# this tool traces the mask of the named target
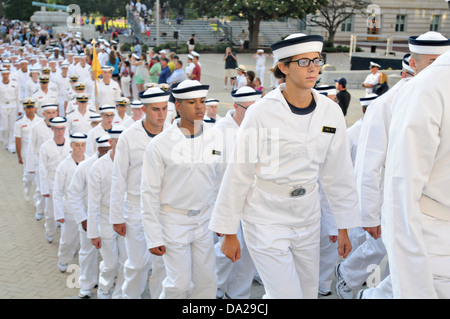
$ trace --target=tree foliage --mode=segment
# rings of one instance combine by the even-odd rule
[[[31,17],[35,11],[39,10],[39,7],[32,6],[32,1],[28,0],[2,0],[2,4],[4,12],[5,17],[10,20],[16,20],[29,21]]]
[[[353,15],[358,14],[363,14],[363,12],[371,2],[367,0],[328,0],[328,5],[319,8],[318,13],[320,14],[313,15],[310,21],[313,24],[318,25],[324,28],[328,31],[328,42],[333,43],[335,35],[340,25],[347,19]]]
[[[303,18],[310,13],[314,13],[321,7],[327,5],[327,0],[238,0],[225,0],[212,2],[209,0],[192,0],[203,13],[214,16],[239,16],[248,21],[249,25],[249,42],[251,48],[257,48],[258,44],[259,25],[262,20],[278,19],[282,17],[295,18]]]

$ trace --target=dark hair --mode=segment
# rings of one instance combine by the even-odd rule
[[[116,56],[114,52],[115,51],[110,51],[109,58],[109,60],[110,64],[114,66],[116,62]]]
[[[246,73],[248,76],[250,81],[253,82],[253,79],[254,81],[256,75],[254,71],[249,70],[249,71],[246,72]]]
[[[285,79],[286,77],[286,76],[278,67],[278,63],[283,63],[286,65],[288,65],[289,61],[291,61],[291,60],[290,56],[289,58],[280,59],[277,64],[272,68],[270,70],[277,79]]]

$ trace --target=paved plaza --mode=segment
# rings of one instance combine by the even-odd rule
[[[60,231],[58,230],[53,243],[49,244],[45,239],[44,220],[36,221],[34,217],[35,210],[32,202],[26,202],[23,194],[22,179],[23,167],[18,163],[16,154],[11,154],[1,147],[0,152],[0,214],[1,218],[0,229],[0,299],[52,299],[77,298],[78,290],[75,286],[75,279],[77,275],[78,256],[73,262],[74,272],[60,273],[57,267],[57,253]],[[202,67],[201,83],[210,85],[210,92],[208,97],[220,100],[219,114],[223,116],[232,106],[232,101],[229,90],[224,90],[224,63],[222,59],[223,54],[202,54],[200,60]],[[364,90],[349,90],[352,98],[347,117],[347,122],[349,126],[362,116],[359,98],[364,96]],[[238,59],[239,64],[245,64],[248,70],[255,70],[255,60],[251,59],[251,54],[239,54]],[[264,288],[254,281],[252,298],[259,299],[264,293]],[[265,78],[265,84],[270,83],[269,68],[273,61],[268,57]],[[346,57],[340,54],[337,58],[342,59]],[[186,62],[185,55],[181,55],[182,60]],[[331,64],[332,56],[327,58]],[[328,298],[337,298],[334,294]],[[271,90],[267,84],[266,91]]]

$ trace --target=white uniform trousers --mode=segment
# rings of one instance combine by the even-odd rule
[[[266,293],[263,298],[278,299],[291,299],[298,298],[313,299],[317,298],[319,275],[320,227],[320,220],[315,223],[301,227],[296,227],[280,225],[264,225],[250,224],[243,221],[242,223],[244,235],[250,254],[255,264],[257,270],[263,282]]]
[[[26,198],[32,194],[33,193],[33,189],[36,185],[34,184],[36,183],[35,178],[36,174],[34,173],[27,172],[26,167],[26,161],[27,160],[23,159],[23,168],[24,168],[22,180],[23,184],[24,192]],[[22,157],[25,158],[26,156]],[[22,153],[24,156],[23,152]]]
[[[163,282],[160,299],[214,299],[216,296],[217,284],[217,279],[215,271],[215,258],[212,232],[208,229],[209,219],[199,224],[170,224],[171,220],[170,216],[179,213],[170,213],[161,218],[161,222],[163,238],[166,248],[166,252],[163,256],[166,272],[166,276]]]
[[[131,77],[127,76],[129,77],[121,77],[121,87],[124,97],[131,98]]]
[[[0,108],[1,117],[0,115],[1,123],[1,133],[2,141],[4,148],[10,151],[15,151],[15,143],[14,130],[15,122],[17,119],[17,113],[16,108]]]
[[[338,246],[337,241],[334,243],[330,242],[328,233],[325,229],[324,223],[321,223],[320,249],[319,279],[319,292],[330,292],[334,274],[334,268],[339,258],[338,252],[337,250]]]
[[[79,248],[80,242],[78,227],[72,214],[67,212],[67,209],[65,213],[64,223],[61,224],[61,232],[58,250],[58,260],[61,264],[65,265],[72,261],[75,255]]]
[[[34,203],[36,210],[36,214],[43,216],[44,215],[45,207],[45,197],[42,196],[39,185],[40,185],[39,178],[39,173],[37,169],[36,169],[35,173],[28,173],[30,174],[34,174],[35,176],[34,178],[36,183],[36,187],[35,192],[33,196]]]
[[[118,299],[122,298],[122,288],[124,280],[123,275],[123,267],[127,257],[124,238],[116,233],[108,220],[104,218],[105,214],[110,212],[108,207],[102,207],[102,215],[100,218],[100,228],[101,246],[100,251],[102,258],[99,266],[100,270],[99,281],[99,291],[104,294],[110,294],[114,284],[115,278],[117,277],[113,294],[111,298]]]
[[[389,275],[381,281],[376,287],[365,289],[363,294],[362,299],[393,299],[392,286],[390,275]]]
[[[373,267],[378,266],[386,255],[386,250],[381,238],[375,240],[372,236],[367,233],[366,236],[366,240],[348,257],[340,263],[340,271],[348,287],[352,289],[358,288],[365,282],[372,273]]]
[[[79,258],[80,274],[79,281],[81,289],[86,290],[92,289],[98,284],[99,272],[99,261],[98,250],[92,245],[91,241],[87,237],[87,233],[80,224],[78,227],[80,242]]]
[[[367,239],[366,234],[367,234],[365,230],[361,227],[356,227],[349,230],[348,235],[351,242],[352,248],[352,249],[347,257],[347,258]]]
[[[45,225],[44,223],[46,234],[49,236],[53,236],[55,235],[58,224],[55,220],[54,217],[54,211],[53,200],[52,195],[53,197],[53,192],[54,191],[50,190],[50,196],[48,197],[43,197],[45,201],[44,215],[45,221]]]
[[[218,241],[215,245],[217,283],[218,291],[217,295],[222,296],[226,292],[229,297],[233,299],[250,299],[252,283],[256,270],[254,263],[250,256],[242,231],[242,226],[240,225],[237,236],[241,246],[241,257],[238,261],[234,263],[222,253],[221,248],[224,237],[219,237]]]
[[[256,67],[255,74],[256,72],[256,77],[260,77],[259,78],[261,82],[261,86],[264,86],[264,79],[265,67]]]
[[[144,291],[148,280],[149,270],[152,269],[152,272],[149,283],[150,298],[158,298],[162,290],[162,281],[165,277],[165,271],[162,257],[156,258],[149,252],[145,238],[142,222],[140,222],[126,223],[126,227],[125,244],[127,252],[127,259],[124,265],[124,283],[122,288],[123,298],[139,299]],[[124,207],[127,216],[140,212],[140,202],[136,201],[126,200]],[[158,263],[162,263],[162,266],[153,266],[154,262]]]

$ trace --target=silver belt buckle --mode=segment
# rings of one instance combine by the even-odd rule
[[[306,193],[306,189],[302,187],[298,187],[298,188],[293,189],[290,194],[290,197],[297,197],[304,196]]]

